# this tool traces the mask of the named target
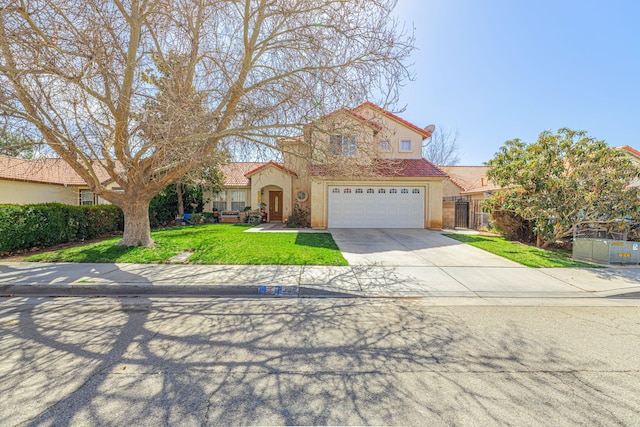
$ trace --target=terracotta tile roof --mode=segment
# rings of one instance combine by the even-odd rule
[[[369,107],[382,114],[410,128],[423,136],[423,138],[427,138],[431,137],[431,133],[422,128],[419,127],[386,110],[369,101],[367,101],[351,110],[352,111],[356,111],[365,107]]]
[[[269,161],[251,170],[244,175],[248,177],[269,166],[273,166],[293,176],[297,177],[296,173],[286,168],[282,165],[279,163],[273,161]]]
[[[224,187],[250,187],[250,179],[245,175],[249,172],[266,164],[263,162],[233,162],[219,167],[224,177],[223,182]]]
[[[423,158],[424,159],[405,159],[399,160],[381,161],[376,165],[372,167],[372,176],[377,175],[383,177],[446,177],[447,175],[444,171]],[[310,165],[310,174],[313,176],[332,176],[331,168],[324,165]]]
[[[492,191],[500,189],[501,188],[488,179],[486,175],[489,167],[485,166],[440,166],[440,168],[448,174],[450,181],[462,189],[462,193],[474,193]]]
[[[622,150],[626,151],[634,156],[638,158],[640,158],[640,151],[637,150],[627,145],[621,147],[618,147]]]
[[[34,160],[28,160],[0,155],[0,179],[45,183],[49,184],[79,186],[86,186],[85,181],[63,160],[59,158],[49,158]],[[103,168],[97,167],[96,172],[100,180],[104,183],[109,181],[110,177]]]

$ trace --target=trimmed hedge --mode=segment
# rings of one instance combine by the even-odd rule
[[[115,231],[122,231],[124,227],[124,221],[122,211],[117,206],[111,205],[81,206],[74,206],[54,203],[19,205],[0,205],[0,254],[35,247],[44,247],[62,243],[96,238]]]

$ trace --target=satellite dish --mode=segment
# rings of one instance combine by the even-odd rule
[[[431,124],[427,126],[426,125],[425,130],[428,132],[432,134],[435,130],[435,125],[433,124]]]

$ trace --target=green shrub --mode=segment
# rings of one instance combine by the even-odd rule
[[[534,233],[534,226],[533,222],[524,219],[516,213],[503,210],[494,210],[492,213],[492,223],[494,228],[507,239],[528,243],[533,243],[536,241],[536,237]]]
[[[79,241],[96,238],[111,232],[123,230],[123,213],[117,206],[111,205],[85,206],[73,206],[55,203],[28,205],[0,205],[0,254],[35,247],[44,247],[72,241]]]
[[[310,226],[309,220],[310,212],[308,208],[304,208],[297,204],[295,205],[292,212],[288,218],[285,225],[289,228],[305,228]]]
[[[172,224],[178,214],[178,199],[176,189],[176,184],[171,184],[151,200],[149,208],[150,226],[153,229]],[[191,187],[185,186],[183,194],[183,205],[186,213],[202,212],[204,206],[202,196],[202,190],[196,187]],[[192,203],[197,205],[194,209],[191,205]]]
[[[149,208],[150,226],[152,229],[167,225],[174,221],[178,213],[178,199],[174,183],[166,188],[151,200]]]

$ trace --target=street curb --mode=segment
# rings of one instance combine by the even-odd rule
[[[126,285],[116,284],[101,285],[97,284],[69,284],[45,285],[41,284],[35,285],[26,284],[10,285],[0,285],[0,297],[17,297],[21,296],[30,297],[53,297],[130,296],[205,297],[248,297],[293,298],[299,297],[299,290],[297,285],[289,286],[243,285],[168,285],[130,284]]]

